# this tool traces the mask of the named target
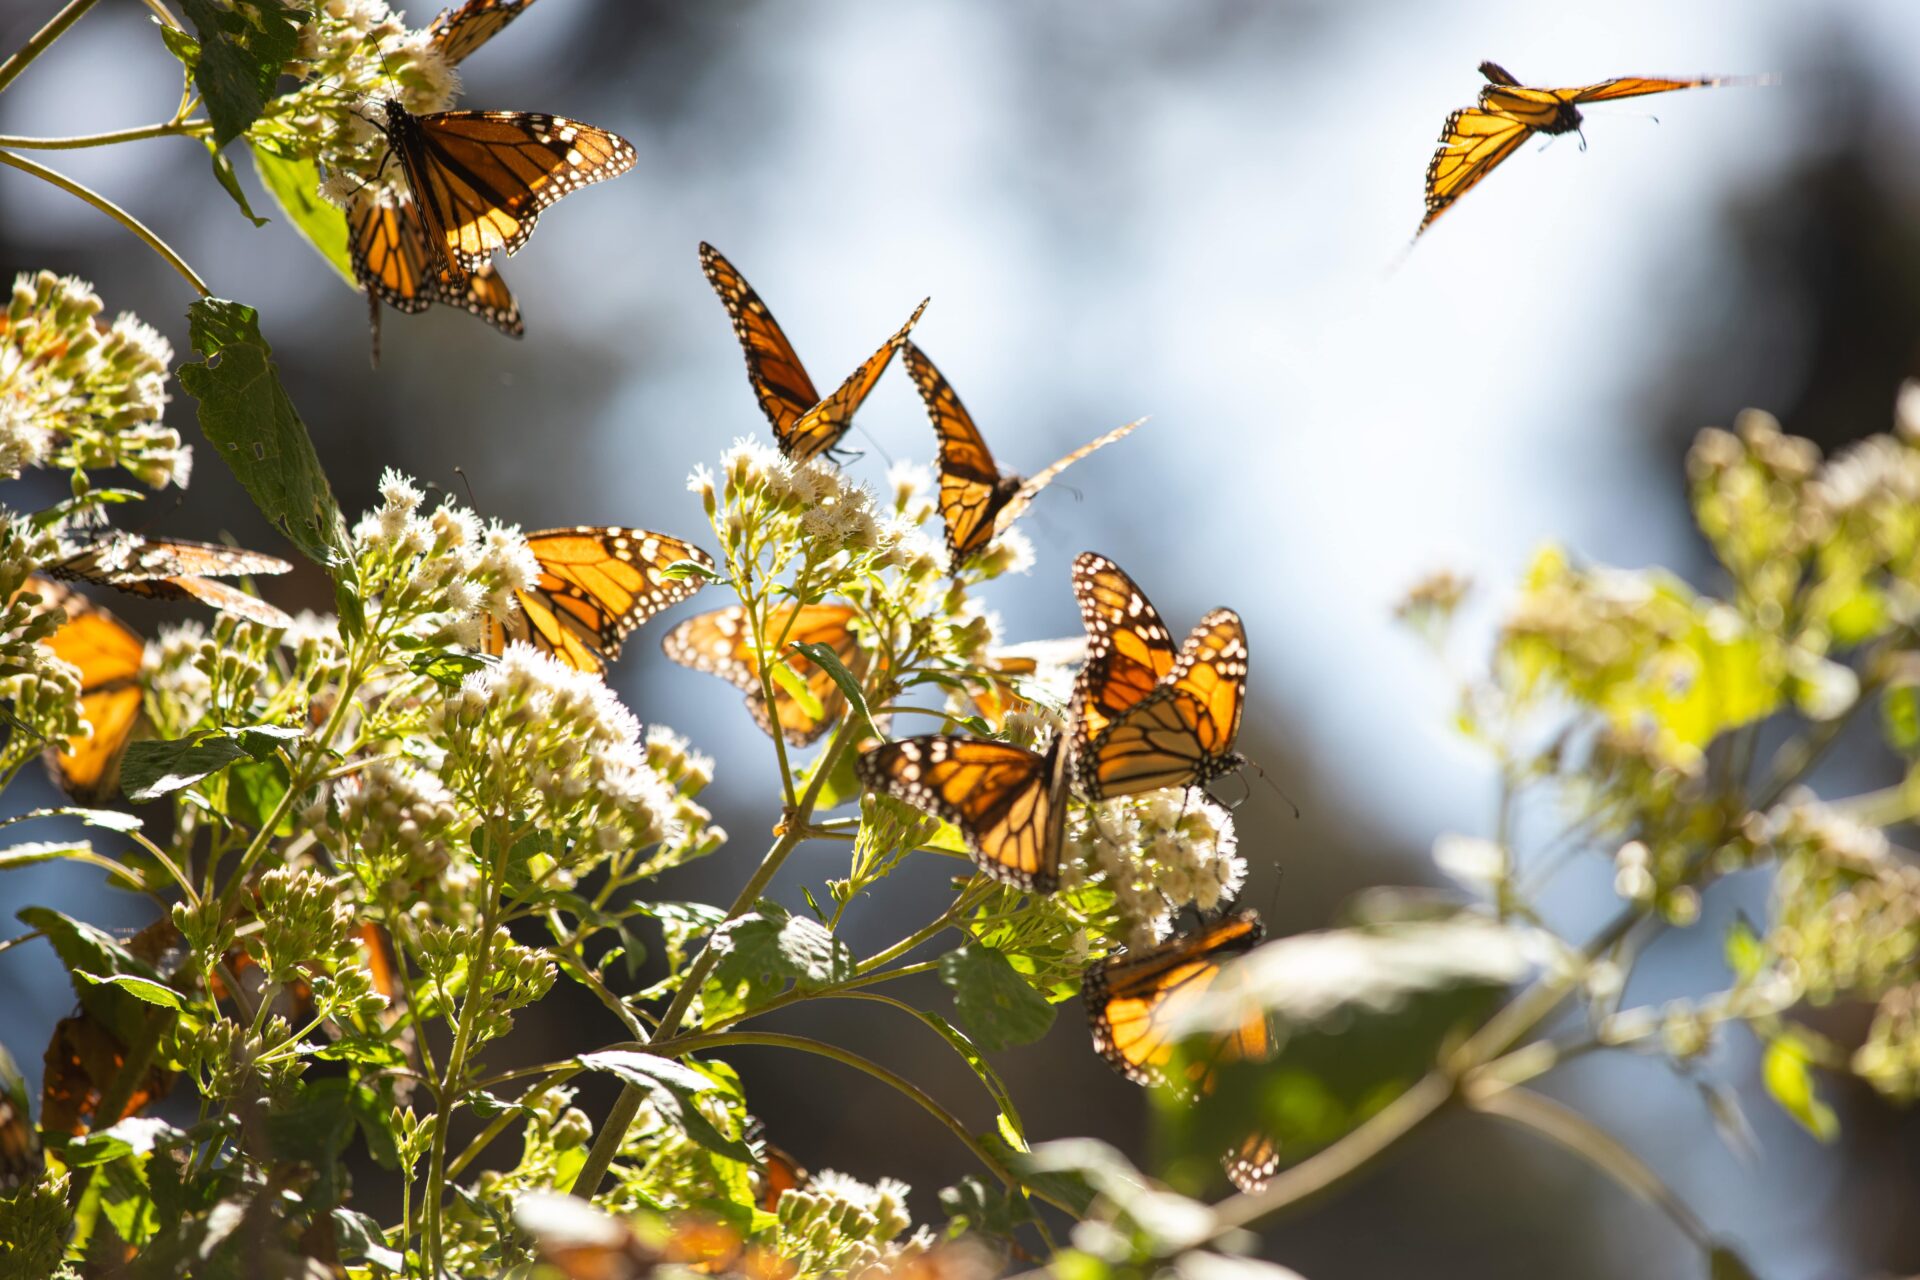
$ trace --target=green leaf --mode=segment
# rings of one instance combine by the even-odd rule
[[[1214,1087],[1190,1106],[1174,1089],[1157,1090],[1156,1116],[1174,1158],[1167,1171],[1175,1185],[1199,1185],[1217,1176],[1218,1156],[1258,1126],[1296,1159],[1332,1142],[1380,1109],[1432,1068],[1441,1047],[1477,1025],[1529,967],[1523,935],[1488,921],[1462,917],[1444,922],[1407,922],[1306,934],[1267,943],[1230,964],[1212,986],[1180,1001],[1168,1018],[1167,1035],[1177,1043],[1166,1077],[1182,1081],[1202,1061],[1213,1066]],[[1221,1039],[1264,1022],[1270,1055],[1260,1060],[1219,1061]]]
[[[263,760],[252,759],[235,764],[228,772],[227,803],[230,817],[236,822],[253,829],[261,828],[283,800],[290,785],[290,780],[286,765],[278,758]],[[293,834],[292,813],[283,814],[274,835],[289,835]]]
[[[659,570],[661,577],[673,581],[682,581],[691,578],[698,578],[708,582],[721,582],[727,580],[727,575],[712,566],[691,560],[677,560]]]
[[[828,812],[858,800],[863,791],[856,770],[856,752],[842,751],[835,760],[833,769],[824,780],[816,797],[815,808],[817,812]],[[823,765],[829,757],[824,753],[815,759],[797,782],[803,787],[811,783],[812,772]]]
[[[276,758],[279,751],[304,737],[304,730],[297,726],[262,724],[215,731],[221,736],[234,740],[253,760],[262,761]]]
[[[133,974],[124,974],[102,977],[77,969],[71,971],[71,977],[76,981],[90,986],[111,985],[127,992],[145,1003],[178,1011],[185,1009],[186,1003],[183,997],[172,988],[160,982]]]
[[[25,843],[0,850],[0,871],[91,853],[91,844],[84,842],[45,842]]]
[[[849,704],[864,720],[871,735],[877,738],[886,738],[877,727],[869,710],[861,684],[844,666],[831,646],[822,643],[796,642],[788,647],[800,652],[828,674],[848,700]]]
[[[425,650],[410,658],[406,667],[415,674],[427,677],[446,688],[457,688],[468,674],[485,669],[488,661],[475,655],[451,650]]]
[[[214,127],[213,141],[220,147],[243,133],[262,113],[286,64],[296,55],[302,12],[277,0],[251,0],[228,8],[213,0],[183,0],[183,9],[195,28],[200,48],[193,65],[194,78]]]
[[[985,1052],[997,1052],[1011,1046],[1032,1043],[1045,1035],[1054,1022],[1055,1010],[1010,964],[1004,954],[991,947],[973,943],[943,955],[939,962],[939,979],[954,992],[957,1014],[976,1045]]]
[[[299,233],[351,288],[360,288],[352,270],[349,232],[343,210],[319,196],[320,173],[312,159],[285,159],[254,145],[252,151],[255,171],[264,187]]]
[[[67,806],[38,809],[0,819],[0,827],[18,822],[45,817],[72,817],[88,826],[125,833],[140,830],[144,824],[140,818],[122,811]]]
[[[807,682],[783,659],[777,659],[770,668],[770,675],[773,681],[788,693],[808,716],[817,720],[825,716],[824,706],[808,686]]]
[[[189,308],[191,341],[206,362],[183,364],[176,373],[183,388],[199,401],[198,417],[202,429],[268,519],[314,561],[331,569],[346,558],[345,524],[304,425],[283,389],[253,308],[221,299],[200,299]]]
[[[227,737],[214,735],[203,738],[137,741],[128,746],[121,768],[121,784],[129,800],[139,803],[154,800],[199,782],[238,761],[250,758],[248,752],[237,742]]]
[[[692,1141],[729,1159],[754,1164],[753,1152],[743,1141],[722,1136],[695,1106],[694,1099],[706,1094],[727,1092],[724,1086],[694,1068],[670,1059],[633,1050],[607,1050],[581,1055],[575,1060],[584,1069],[604,1071],[647,1093],[658,1114],[679,1126]]]
[[[207,143],[215,176],[218,182],[238,207],[241,213],[256,227],[264,226],[268,220],[255,215],[240,184],[232,163],[210,138]]]
[[[1033,1211],[1025,1196],[1012,1193],[1000,1184],[990,1184],[977,1176],[969,1175],[953,1186],[942,1189],[938,1194],[938,1201],[948,1220],[947,1231],[948,1239],[970,1234],[1000,1240],[1011,1240],[1019,1228],[1034,1219]]]
[[[1789,1032],[1773,1038],[1767,1045],[1762,1062],[1762,1079],[1768,1092],[1783,1110],[1820,1141],[1831,1142],[1839,1135],[1838,1116],[1816,1093],[1811,1067],[1812,1055],[1810,1047],[1798,1036]]]
[[[43,933],[69,974],[84,973],[95,977],[128,974],[161,983],[163,975],[122,947],[116,939],[96,928],[46,907],[27,907],[16,914],[18,919]],[[173,1010],[159,1008],[109,983],[88,983],[75,978],[72,983],[82,1008],[130,1046],[142,1042],[173,1020]]]
[[[164,23],[155,23],[159,26],[163,45],[181,62],[190,80],[200,58],[200,44],[191,34],[183,30]]]
[[[363,1259],[389,1274],[402,1274],[405,1262],[403,1254],[387,1246],[385,1235],[375,1220],[366,1215],[342,1206],[336,1206],[331,1211],[341,1262]]]
[[[1076,1138],[1046,1142],[1014,1160],[1014,1168],[1023,1175],[1075,1175],[1131,1222],[1147,1252],[1165,1255],[1203,1243],[1214,1234],[1214,1217],[1208,1206],[1163,1189],[1137,1170],[1116,1148],[1093,1138]]]
[[[1756,1273],[1736,1252],[1726,1245],[1715,1245],[1708,1255],[1709,1280],[1758,1280]]]
[[[814,919],[791,915],[779,904],[764,900],[751,912],[721,926],[709,943],[719,958],[708,977],[703,992],[703,1015],[707,1024],[779,994],[791,983],[805,990],[845,980],[854,973],[855,959],[849,949]]]
[[[354,1086],[348,1079],[335,1078],[301,1082],[292,1100],[275,1105],[265,1117],[266,1134],[272,1154],[279,1159],[300,1161],[321,1170],[332,1169],[351,1139],[356,1120],[350,1096]]]

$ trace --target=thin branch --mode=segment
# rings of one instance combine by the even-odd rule
[[[4,90],[17,76],[95,4],[98,0],[71,0],[17,51],[0,64],[0,92]]]
[[[88,148],[169,136],[201,137],[210,131],[210,122],[203,120],[189,120],[144,126],[97,134],[60,137],[0,136],[0,147],[28,150],[63,150]]]
[[[176,252],[134,216],[104,196],[52,170],[7,151],[0,150],[0,162],[33,175],[94,206],[129,229],[178,271],[202,297],[211,296],[209,288]]]

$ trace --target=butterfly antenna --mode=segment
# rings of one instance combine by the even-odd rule
[[[855,425],[868,440],[878,454],[891,470],[894,465],[894,461],[888,452],[880,444],[875,436],[865,428],[864,424],[856,422]]]
[[[1582,153],[1586,152],[1589,147],[1582,128],[1576,131],[1579,139],[1579,148]]]
[[[453,467],[454,473],[459,476],[467,490],[471,506],[477,511],[479,504],[469,477],[462,467],[457,465]]]
[[[1302,815],[1300,807],[1290,796],[1273,781],[1264,768],[1249,760],[1246,764],[1265,781],[1275,792],[1292,810],[1294,818],[1298,820]]]

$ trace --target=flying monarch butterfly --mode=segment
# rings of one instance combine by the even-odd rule
[[[1257,912],[1241,908],[1150,948],[1108,957],[1087,969],[1081,987],[1095,1049],[1114,1069],[1136,1083],[1169,1085],[1190,1098],[1211,1091],[1219,1068],[1230,1061],[1263,1059],[1269,1055],[1269,1036],[1264,1016],[1252,1019],[1216,1040],[1208,1054],[1190,1061],[1178,1078],[1172,1073],[1176,1046],[1169,1029],[1182,1006],[1220,981],[1229,960],[1254,948],[1265,934]],[[1259,1190],[1278,1166],[1277,1147],[1269,1136],[1255,1131],[1224,1157],[1229,1177],[1241,1191]]]
[[[349,214],[349,251],[355,277],[369,296],[373,363],[379,364],[379,301],[407,314],[419,314],[435,303],[463,309],[509,337],[520,338],[525,332],[517,301],[493,264],[483,265],[462,280],[456,280],[438,259],[412,203],[393,203],[385,192],[363,191]]]
[[[1084,445],[1029,478],[1001,473],[973,420],[944,376],[915,344],[906,340],[902,345],[904,362],[925,404],[939,442],[940,508],[945,525],[951,570],[957,572],[964,563],[1010,527],[1048,484],[1069,466],[1133,431],[1144,419],[1128,423]]]
[[[879,379],[928,304],[923,300],[899,331],[850,375],[831,396],[822,399],[776,319],[744,278],[717,249],[704,242],[699,246],[703,271],[726,308],[743,350],[751,383],[783,454],[801,462],[833,449],[851,426],[852,418]]]
[[[743,606],[733,605],[685,620],[663,637],[665,656],[684,666],[721,677],[743,691],[748,708],[764,732],[772,733],[774,720],[788,743],[801,747],[816,741],[845,711],[845,696],[828,672],[788,646],[801,643],[826,645],[856,679],[864,679],[872,658],[849,628],[858,611],[850,606],[826,603],[804,604],[789,602],[770,609],[765,624],[767,645],[783,649],[786,665],[802,680],[814,705],[810,706],[778,681],[773,681],[774,713],[769,717],[748,615]]]
[[[63,747],[48,750],[49,763],[62,788],[77,800],[100,802],[116,790],[120,762],[140,720],[144,698],[140,678],[145,646],[142,638],[104,608],[54,581],[33,577],[27,589],[40,596],[40,609],[61,608],[68,619],[42,642],[57,656],[81,672],[81,713],[91,729],[90,736],[70,738]]]
[[[532,589],[514,592],[521,609],[505,624],[489,616],[485,630],[485,651],[498,655],[511,640],[524,641],[575,669],[596,674],[617,656],[627,635],[654,615],[694,594],[705,583],[702,575],[672,578],[664,572],[677,562],[690,562],[712,571],[713,559],[698,547],[663,534],[617,526],[576,526],[532,533],[526,539],[542,572]]]
[[[857,762],[856,773],[864,786],[936,815],[957,827],[980,870],[994,879],[1034,893],[1049,893],[1057,889],[1068,797],[1068,768],[1063,735],[1042,755],[1017,746],[982,739],[933,735],[897,740],[866,751]]]
[[[287,573],[293,566],[277,557],[216,544],[169,538],[153,538],[115,530],[44,567],[47,574],[53,578],[85,581],[149,598],[170,599],[191,598],[267,627],[287,628],[293,620],[277,608],[224,583],[212,581],[214,577]]]
[[[391,155],[397,158],[432,253],[454,283],[462,283],[500,252],[516,253],[532,234],[540,212],[576,189],[625,173],[637,160],[632,145],[615,134],[568,118],[539,113],[491,111],[448,111],[415,116],[397,101],[387,100],[381,125]]]
[[[1425,210],[1416,238],[1460,198],[1534,134],[1556,135],[1579,131],[1583,118],[1577,105],[1707,86],[1764,83],[1764,78],[1714,77],[1683,79],[1624,77],[1573,88],[1546,89],[1523,86],[1499,65],[1486,60],[1478,68],[1489,84],[1482,88],[1477,106],[1457,110],[1448,117],[1425,177]]]
[[[1074,765],[1080,789],[1091,801],[1171,787],[1199,786],[1239,767],[1244,761],[1232,750],[1243,708],[1248,653],[1242,620],[1232,610],[1220,609],[1205,615],[1176,652],[1164,623],[1144,594],[1117,565],[1089,551],[1076,558],[1072,581],[1089,639],[1088,658],[1076,683],[1073,702]]]

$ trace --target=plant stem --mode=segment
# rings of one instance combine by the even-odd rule
[[[495,841],[501,848],[488,899],[481,916],[479,950],[470,965],[462,996],[460,1013],[445,1072],[436,1097],[436,1115],[429,1157],[429,1170],[424,1205],[426,1215],[425,1250],[436,1277],[444,1272],[442,1205],[445,1191],[447,1142],[453,1108],[461,1093],[477,1012],[484,999],[485,985],[492,957],[499,884],[507,855],[504,839]]]
[[[834,771],[839,758],[859,734],[850,708],[817,764],[808,787],[792,811],[784,815],[780,833],[754,873],[737,895],[720,925],[743,915],[759,898],[793,849],[804,839],[811,813],[827,777]],[[610,1110],[570,1191],[575,1195],[591,1200],[615,1157],[634,1118],[645,1099],[644,1091],[626,1084]],[[674,1037],[706,977],[719,958],[710,941],[692,962],[648,1043],[656,1046]]]
[[[49,46],[94,5],[98,0],[71,0],[17,51],[0,64],[0,92]]]
[[[1587,1161],[1624,1189],[1664,1211],[1701,1250],[1711,1252],[1716,1242],[1707,1227],[1659,1176],[1627,1148],[1572,1108],[1532,1091],[1514,1086],[1469,1090],[1465,1100],[1475,1110],[1507,1120],[1528,1129]]]
[[[169,136],[202,137],[209,131],[210,121],[192,120],[157,124],[98,134],[60,137],[0,136],[0,146],[28,150],[55,150],[80,149]]]
[[[935,1117],[965,1145],[985,1167],[1010,1188],[1024,1186],[1017,1174],[1008,1168],[969,1131],[964,1123],[916,1085],[879,1064],[835,1045],[801,1036],[770,1032],[724,1032],[689,1036],[682,1041],[688,1051],[734,1045],[790,1048],[828,1058],[859,1070],[901,1092]],[[1035,1188],[1027,1188],[1029,1193],[1071,1213],[1073,1208]]]
[[[211,296],[208,287],[174,250],[130,213],[98,193],[52,170],[7,151],[0,149],[0,162],[38,177],[90,204],[121,223],[147,244],[182,275],[202,297]]]

